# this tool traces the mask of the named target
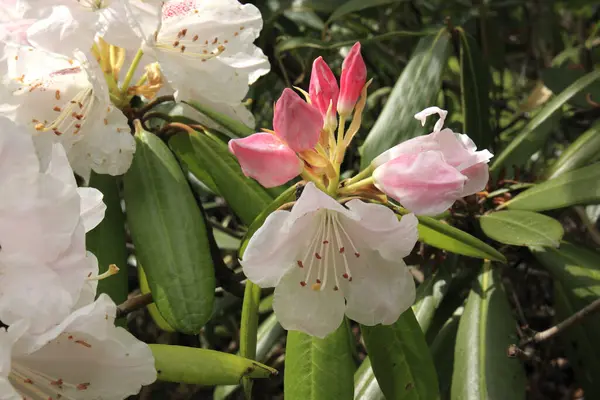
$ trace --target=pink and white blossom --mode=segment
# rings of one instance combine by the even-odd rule
[[[291,211],[276,211],[270,215],[249,241],[241,262],[246,276],[261,287],[275,287],[273,308],[281,325],[288,330],[298,330],[322,338],[335,330],[341,323],[345,315],[364,325],[391,324],[413,303],[415,296],[414,281],[402,258],[409,254],[417,241],[417,220],[413,214],[406,215],[399,221],[394,213],[384,206],[355,199],[342,205],[317,188],[313,183],[308,183]]]
[[[344,61],[342,67],[342,73],[340,79],[340,90],[337,105],[337,110],[339,114],[346,117],[350,115],[357,101],[366,82],[367,72],[365,63],[360,52],[361,48],[360,43],[356,42],[353,46]]]
[[[273,128],[277,136],[287,143],[292,150],[298,152],[313,149],[319,139],[323,125],[323,118],[318,109],[309,104],[305,101],[295,92],[287,87],[275,104],[273,123]]]

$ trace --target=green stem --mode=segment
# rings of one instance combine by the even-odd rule
[[[346,182],[346,186],[349,185],[353,184],[361,180],[371,176],[375,168],[372,164],[371,165],[358,173],[358,174],[353,177],[347,181]]]
[[[369,177],[369,178],[364,179],[352,184],[346,186],[342,188],[339,192],[345,194],[349,194],[362,187],[371,185],[375,182],[373,177]]]
[[[130,84],[134,74],[143,55],[141,47],[137,52],[128,70],[123,82],[121,86],[121,94],[126,97],[127,94],[127,90]]]
[[[301,174],[302,178],[308,181],[315,183],[316,186],[321,190],[325,192],[327,192],[327,190],[324,185],[322,181],[305,169],[306,170],[303,170]]]

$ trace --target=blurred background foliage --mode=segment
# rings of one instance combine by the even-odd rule
[[[433,104],[449,111],[447,127],[470,135],[480,148],[488,147],[496,156],[491,163],[491,180],[486,194],[459,202],[443,219],[500,250],[509,262],[482,266],[482,260],[450,254],[421,243],[408,261],[419,284],[419,300],[413,308],[433,356],[441,398],[446,399],[565,399],[600,399],[600,348],[596,318],[543,343],[529,342],[530,332],[545,330],[600,296],[599,216],[600,168],[594,168],[585,182],[587,197],[576,205],[566,202],[550,207],[533,207],[560,222],[568,242],[557,249],[534,247],[534,240],[514,244],[505,236],[487,238],[483,221],[494,210],[534,183],[592,164],[600,158],[600,81],[594,73],[600,63],[600,4],[594,0],[251,0],[263,13],[264,27],[257,42],[271,61],[272,71],[252,86],[247,100],[259,127],[271,128],[273,105],[285,87],[296,86],[308,90],[312,61],[321,55],[339,77],[343,57],[353,43],[360,40],[369,78],[373,78],[357,145],[349,151],[342,170],[356,172],[380,151],[400,141],[429,132],[412,119],[414,113]],[[129,326],[141,339],[153,342],[198,346],[234,353],[239,350],[241,299],[221,290],[217,298],[213,317],[198,337],[160,330],[143,310],[130,314]],[[237,269],[237,251],[249,222],[239,220],[209,185],[191,178],[208,218],[223,258],[229,269]],[[285,333],[272,314],[270,292],[262,291],[256,359],[283,372],[285,356]],[[139,398],[204,399],[244,398],[239,386],[204,387],[161,382],[144,389]],[[357,343],[351,354],[358,368],[355,377],[355,399],[383,399],[368,362],[357,325],[351,327]],[[255,381],[253,393],[255,399],[282,399],[284,373],[275,378]],[[470,352],[486,352],[490,364],[474,366],[467,360],[454,359]],[[424,392],[408,386],[399,399],[428,399]],[[506,356],[508,345],[521,343],[514,359]],[[512,341],[493,332],[507,330]],[[235,287],[236,277],[220,278]],[[470,333],[460,322],[470,320]],[[481,380],[470,386],[469,377]]]

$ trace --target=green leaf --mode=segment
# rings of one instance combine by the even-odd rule
[[[233,134],[232,138],[239,137],[244,137],[256,132],[254,129],[228,116],[218,112],[196,101],[188,100],[190,101],[181,101],[202,114],[206,116],[223,127],[229,132]]]
[[[418,228],[419,234],[419,240],[429,245],[454,253],[479,258],[488,259],[505,263],[506,259],[503,254],[484,242],[473,236],[444,222],[439,221],[433,218],[424,216],[418,216],[419,222]]]
[[[375,375],[383,392],[388,400],[400,400],[405,399],[426,400],[438,398],[438,382],[432,358],[426,343],[424,335],[416,319],[412,309],[407,309],[393,325],[378,325],[370,327],[361,325],[363,337]]]
[[[214,271],[204,218],[198,206],[185,177],[177,161],[166,145],[154,134],[144,131],[137,125],[135,137],[137,148],[131,167],[124,177],[124,194],[127,210],[127,219],[139,262],[143,265],[153,296],[154,302],[169,325],[179,331],[190,334],[197,334],[212,314],[215,285]]]
[[[310,400],[353,399],[353,384],[354,364],[351,351],[351,340],[348,328],[345,321],[338,329],[323,339],[317,338],[298,331],[288,331],[286,350],[286,360],[284,382],[284,394],[286,400]]]
[[[507,347],[518,340],[515,321],[498,276],[492,269],[490,261],[485,263],[477,285],[470,293],[462,316],[460,320],[456,342],[451,395],[452,400],[513,399],[511,400],[525,399],[525,376],[518,359],[507,357],[506,352]]]
[[[412,308],[420,327],[424,334],[428,334],[427,333],[435,312],[443,299],[445,295],[449,285],[451,277],[446,268],[440,268],[437,272],[429,277],[422,283],[418,286],[416,294],[416,299]]]
[[[597,160],[600,154],[600,121],[578,137],[561,155],[558,159],[551,167],[546,174],[547,179],[552,179],[557,177],[564,173],[584,166],[590,162]]]
[[[272,199],[257,182],[244,176],[237,161],[229,152],[226,145],[205,134],[199,132],[195,134],[181,133],[176,135],[169,140],[169,145],[177,155],[180,160],[193,172],[200,169],[210,175],[219,192],[225,199],[229,205],[245,224],[250,224],[261,211],[271,203]]]
[[[107,207],[104,218],[100,224],[86,235],[86,248],[98,258],[99,273],[105,272],[110,264],[114,264],[121,268],[120,272],[98,282],[97,294],[104,293],[108,294],[117,305],[126,300],[129,292],[128,287],[127,256],[125,226],[125,219],[121,207],[121,202],[118,190],[118,179],[109,175],[92,173],[90,180],[90,186],[99,190],[103,195],[103,201]]]
[[[428,36],[421,39],[408,64],[401,74],[375,124],[369,133],[361,149],[361,169],[366,168],[374,158],[386,150],[401,142],[425,133],[424,129],[414,117],[416,113],[433,104],[440,89],[443,72],[449,55],[450,45],[449,36],[445,28],[435,36]]]
[[[354,375],[354,380],[355,384],[354,391],[354,400],[386,400],[379,386],[372,369],[370,359],[366,357]]]
[[[450,398],[452,379],[454,368],[454,356],[457,333],[460,319],[464,310],[462,306],[458,308],[439,330],[430,346],[430,350],[434,360],[439,383],[440,396],[443,400]]]
[[[328,24],[335,20],[339,19],[348,14],[372,7],[381,6],[393,3],[399,3],[405,0],[348,0],[334,11],[330,16],[327,22]]]
[[[258,324],[258,309],[260,301],[261,289],[259,286],[248,280],[247,279],[245,288],[240,325],[240,355],[250,359],[256,359],[257,338]],[[248,379],[243,379],[244,390],[247,399],[251,398],[252,382]]]
[[[476,144],[480,149],[485,148],[489,148],[492,143],[493,138],[490,126],[490,112],[489,89],[491,79],[488,66],[479,49],[476,40],[461,28],[457,28],[460,39],[460,55],[461,99],[464,116],[463,133],[467,134]]]
[[[600,297],[600,254],[585,247],[563,242],[559,249],[548,248],[542,249],[532,247],[532,252],[538,261],[549,271],[554,279],[555,297],[556,323],[565,319],[575,313]],[[600,345],[597,340],[600,335],[600,320],[596,317],[592,316],[569,328],[557,336],[567,351],[568,358],[575,372],[576,378],[583,387],[587,398],[600,398],[600,388],[597,383],[596,375],[590,371],[600,371]]]
[[[277,370],[257,362],[231,354],[205,349],[171,345],[149,344],[155,359],[155,364],[158,375],[158,380],[172,382],[202,385],[208,386],[234,384],[244,377],[255,379],[262,378],[268,378],[277,374]]]
[[[514,210],[516,211],[501,211],[482,216],[480,219],[480,224],[483,231],[486,235],[495,240],[505,244],[521,246],[543,246],[558,247],[563,236],[564,232],[562,225],[554,219],[542,214],[526,211]]]
[[[520,210],[539,211],[549,210],[566,207],[577,204],[595,204],[600,203],[600,162],[586,167],[564,173],[558,177],[537,185],[519,194],[508,202],[504,203],[503,207]]]
[[[507,147],[498,155],[494,156],[494,161],[490,168],[491,173],[497,172],[504,167],[509,167],[523,164],[533,153],[537,151],[546,140],[556,122],[556,117],[560,114],[562,106],[574,96],[582,91],[593,82],[600,77],[600,68],[582,77],[572,84],[558,95],[544,105],[536,115],[515,138],[511,140]]]
[[[579,70],[566,67],[553,67],[541,71],[541,79],[546,87],[556,94],[561,92],[571,85],[574,82],[583,77],[586,73],[584,69]],[[590,84],[587,90],[578,93],[571,98],[567,103],[583,108],[591,108],[592,106],[587,100],[586,98],[589,93],[592,99],[600,99],[600,82],[595,82],[597,83]]]
[[[169,332],[175,332],[175,329],[168,324],[168,323],[160,313],[158,309],[154,303],[150,303],[146,307],[151,317],[158,327],[163,330]],[[146,294],[151,293],[147,278],[142,266],[138,263],[137,267],[138,269],[138,277],[140,288],[141,294]]]

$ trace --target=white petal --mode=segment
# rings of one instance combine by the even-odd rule
[[[437,107],[429,107],[414,115],[414,118],[420,121],[423,127],[426,121],[427,117],[431,115],[438,114],[439,118],[434,127],[433,132],[437,132],[441,130],[443,126],[445,119],[447,115],[447,111],[441,109]]]
[[[344,298],[341,291],[327,290],[312,290],[310,286],[303,286],[299,283],[304,279],[303,269],[295,268],[284,276],[275,290],[273,308],[279,322],[286,330],[298,330],[319,338],[323,338],[339,327],[343,320],[344,312]]]
[[[28,323],[24,320],[20,320],[11,325],[8,329],[0,328],[0,398],[3,400],[21,400],[24,398],[17,393],[9,381],[8,376],[11,370],[11,363],[12,349],[14,344],[28,328]]]
[[[117,306],[103,293],[94,303],[76,311],[58,326],[43,335],[24,337],[20,349],[28,350],[13,358],[13,369],[36,376],[32,383],[42,389],[51,385],[50,381],[59,379],[63,381],[63,392],[65,396],[85,400],[100,399],[122,399],[139,391],[142,385],[151,384],[156,378],[153,356],[148,346],[135,338],[122,328],[113,326]]]
[[[293,224],[300,218],[308,214],[313,213],[319,210],[326,209],[339,212],[346,217],[355,220],[359,218],[356,214],[342,206],[335,200],[319,189],[312,182],[308,182],[305,186],[300,197],[292,209],[291,214],[284,229],[290,229]]]
[[[94,228],[103,220],[107,206],[102,202],[103,194],[95,188],[77,188],[81,201],[80,203],[81,207],[81,216],[86,232],[88,232]]]
[[[386,325],[393,324],[401,314],[413,304],[415,297],[415,285],[411,274],[402,260],[392,262],[384,259],[375,252],[361,254],[361,259],[364,255],[366,261],[361,267],[352,269],[353,281],[347,284],[344,290],[347,302],[346,316],[364,325],[372,326],[380,323]]]
[[[395,213],[385,206],[378,204],[366,203],[360,200],[356,199],[346,203],[346,206],[360,216],[360,220],[356,221],[344,221],[347,230],[356,243],[366,243],[362,246],[379,251],[382,256],[390,261],[394,261],[407,256],[412,250],[418,238],[417,226],[418,222],[417,218],[412,214],[406,215],[399,221]]]
[[[264,223],[254,234],[248,244],[241,262],[245,275],[253,282],[262,287],[272,287],[276,286],[284,274],[295,265],[299,253],[304,249],[314,230],[314,224],[310,217],[302,219],[295,224],[290,231],[283,231],[287,221],[290,217],[290,211],[275,211],[267,217]]]

